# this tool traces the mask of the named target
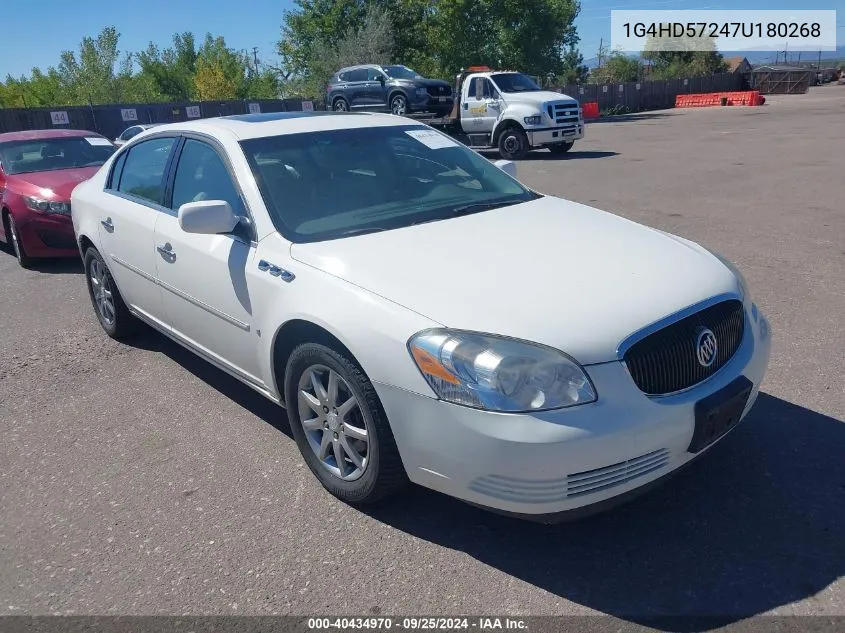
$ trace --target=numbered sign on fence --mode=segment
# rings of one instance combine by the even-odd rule
[[[200,106],[187,106],[185,110],[186,110],[186,116],[189,118],[201,118],[201,113]]]
[[[620,93],[624,91],[624,84],[619,84],[618,89],[618,90]]]
[[[65,111],[50,112],[51,120],[53,125],[69,125],[70,123],[68,113]]]
[[[136,109],[121,109],[121,117],[124,122],[130,122],[138,120],[137,113]]]
[[[312,101],[303,101],[302,104],[302,110],[305,111],[312,111],[314,110],[313,103]]]
[[[251,114],[259,114],[261,113],[261,109],[260,104],[256,103],[249,103],[248,106],[248,112]]]
[[[641,89],[641,85],[642,84],[638,83],[636,85],[636,90],[640,90]]]
[[[584,95],[585,94],[585,90],[584,87],[579,87],[579,93],[580,95]]]
[[[606,85],[602,86],[602,91],[603,93],[607,93],[608,91],[608,87],[609,86]]]

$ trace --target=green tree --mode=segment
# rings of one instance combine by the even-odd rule
[[[639,59],[625,55],[617,51],[612,53],[604,59],[601,67],[594,70],[591,74],[589,78],[590,83],[599,84],[605,84],[631,82],[635,81],[639,78],[642,68],[642,64]]]
[[[646,43],[641,57],[652,65],[652,76],[656,79],[675,79],[714,74],[727,71],[727,67],[722,55],[718,52],[714,40],[709,37],[690,37],[685,35],[678,38],[665,36],[649,37]]]
[[[144,90],[154,96],[155,100],[187,101],[194,97],[194,79],[198,54],[196,49],[194,35],[189,32],[173,35],[173,47],[161,50],[151,42],[146,50],[137,53],[136,57],[139,68],[138,79]]]

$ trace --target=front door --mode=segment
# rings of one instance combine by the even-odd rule
[[[461,122],[463,130],[469,134],[491,133],[501,112],[501,102],[498,97],[498,93],[490,80],[485,77],[473,77],[464,95],[461,110]]]
[[[182,204],[204,200],[222,200],[228,202],[237,214],[246,216],[246,207],[227,166],[217,148],[201,140],[187,137],[179,155],[174,178],[170,213],[162,213],[156,228],[155,242],[158,276],[168,321],[174,334],[203,354],[209,356],[252,383],[261,386],[258,358],[258,340],[254,325],[248,271],[259,270],[252,264],[255,254],[255,246],[248,231],[240,226],[231,234],[209,235],[186,233],[178,224],[178,209]]]
[[[158,219],[162,217],[165,175],[166,169],[177,139],[173,137],[160,137],[140,142],[119,157],[115,163],[106,192],[110,194],[107,205],[100,210],[99,236],[104,258],[125,302],[133,309],[167,330],[161,291],[156,283],[155,230]]]
[[[371,68],[367,70],[368,76],[367,98],[369,103],[376,106],[387,106],[387,87],[386,89],[387,76],[376,69]]]

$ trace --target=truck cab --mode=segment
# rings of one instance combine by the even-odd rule
[[[498,149],[502,158],[510,160],[523,158],[529,150],[547,148],[557,154],[569,151],[576,140],[583,138],[585,128],[582,111],[578,101],[564,94],[542,90],[530,76],[514,71],[494,71],[486,67],[472,67],[462,72],[457,79],[455,106],[450,117],[453,128],[458,127],[463,136],[462,140],[474,149]]]

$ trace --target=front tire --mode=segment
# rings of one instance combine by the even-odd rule
[[[307,466],[328,492],[348,504],[360,506],[376,502],[394,493],[408,482],[390,426],[374,388],[359,366],[344,354],[320,344],[306,343],[295,348],[288,361],[285,373],[285,400],[292,433]]]
[[[574,145],[574,142],[570,141],[549,146],[550,152],[555,155],[560,155],[566,153],[570,151]]]
[[[528,152],[529,144],[526,133],[519,127],[512,125],[501,132],[498,141],[498,148],[501,158],[508,160],[520,160],[524,158]]]
[[[5,219],[7,242],[10,242],[12,250],[20,266],[24,268],[30,268],[33,263],[33,259],[27,255],[26,251],[19,233],[16,226],[14,218],[9,212]]]
[[[83,259],[87,285],[92,304],[98,319],[105,332],[112,338],[119,340],[125,339],[136,331],[137,320],[128,310],[106,264],[99,252],[91,246],[86,251]]]

